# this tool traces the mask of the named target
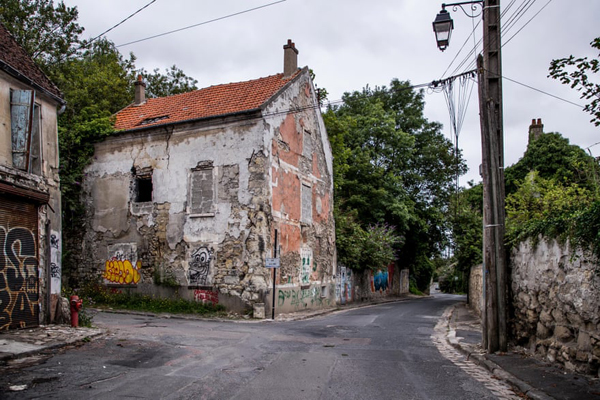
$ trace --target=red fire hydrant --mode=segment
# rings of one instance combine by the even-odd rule
[[[73,327],[78,327],[78,320],[79,318],[78,314],[82,307],[82,300],[76,295],[70,296],[71,325]]]

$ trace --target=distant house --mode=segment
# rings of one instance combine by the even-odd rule
[[[272,268],[266,268],[266,262],[281,265],[277,270],[275,304],[277,313],[335,304],[335,241],[333,212],[332,154],[308,68],[297,69],[297,50],[290,40],[284,47],[284,72],[250,81],[219,85],[163,98],[145,99],[145,84],[140,76],[136,84],[135,102],[116,114],[116,134],[96,145],[94,161],[87,169],[84,187],[89,214],[83,249],[87,263],[81,266],[81,274],[117,289],[166,296],[177,295],[199,301],[223,304],[229,309],[239,311],[265,304],[269,316],[273,297]]]
[[[64,105],[62,94],[20,46],[4,26],[0,24],[0,330],[29,327],[53,321],[61,291],[61,198],[59,188],[57,120],[57,108]]]

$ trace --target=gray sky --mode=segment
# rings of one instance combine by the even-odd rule
[[[281,72],[283,67],[283,45],[291,38],[299,51],[299,66],[308,65],[316,74],[316,84],[329,90],[329,101],[339,100],[345,92],[363,89],[364,85],[376,86],[388,85],[391,79],[409,80],[414,84],[426,83],[473,68],[475,57],[467,54],[476,46],[470,34],[475,31],[475,41],[481,38],[480,18],[470,19],[459,9],[455,13],[449,8],[455,27],[449,48],[443,53],[437,49],[431,24],[441,7],[442,1],[420,0],[287,0],[270,6],[154,39],[119,47],[124,55],[133,52],[137,58],[136,66],[151,70],[175,65],[198,81],[198,87],[248,80]],[[503,20],[503,76],[580,105],[585,104],[574,90],[547,77],[550,60],[571,55],[597,57],[589,45],[593,38],[600,36],[597,20],[600,15],[600,0],[502,0]],[[573,143],[586,148],[600,141],[599,129],[589,122],[591,116],[575,106],[504,79],[504,105],[505,160],[507,166],[519,160],[526,148],[528,128],[533,118],[541,118],[546,132],[559,132]],[[148,7],[106,35],[111,40],[118,45],[269,4],[277,0],[231,0],[211,1],[185,0],[157,0]],[[80,24],[85,28],[84,37],[93,37],[105,31],[152,0],[65,0],[65,5],[78,7]],[[477,90],[474,86],[459,139],[459,145],[469,166],[469,173],[460,179],[463,184],[468,180],[480,181],[478,170],[481,159]],[[444,125],[444,135],[451,137],[449,112],[443,94],[427,90],[425,116]],[[590,148],[594,156],[600,155],[600,144]]]

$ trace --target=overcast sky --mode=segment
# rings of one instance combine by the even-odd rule
[[[475,41],[481,38],[480,18],[470,19],[460,10],[450,11],[455,27],[449,48],[443,53],[437,49],[431,24],[441,7],[441,0],[286,0],[269,6],[157,38],[118,47],[125,56],[132,51],[137,57],[136,67],[151,70],[175,65],[198,81],[198,87],[248,80],[281,72],[283,67],[283,45],[291,38],[299,51],[299,66],[309,66],[316,73],[316,85],[328,89],[330,101],[340,100],[344,92],[362,89],[365,85],[376,86],[388,85],[393,77],[416,84],[426,83],[474,68],[475,56],[467,54],[476,46],[470,33],[475,32]],[[577,92],[547,77],[550,60],[571,55],[597,57],[588,43],[599,36],[600,0],[502,0],[503,23],[503,72],[505,157],[507,167],[519,160],[526,148],[528,128],[533,118],[541,118],[546,132],[559,132],[573,143],[586,148],[600,141],[599,129],[589,122],[590,116],[579,107],[514,83],[510,79],[577,104],[584,105]],[[272,3],[277,0],[157,0],[105,36],[118,45],[238,13]],[[93,37],[107,30],[150,2],[152,0],[65,0],[65,5],[78,7],[80,24],[85,28],[84,37]],[[463,184],[468,180],[481,181],[477,169],[482,160],[476,85],[472,93],[459,138],[459,144],[470,170],[461,180]],[[443,94],[425,90],[425,117],[443,123],[446,137],[452,137],[449,112]],[[600,156],[600,144],[590,148],[594,156]]]

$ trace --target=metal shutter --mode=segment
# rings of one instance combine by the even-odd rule
[[[39,283],[38,260],[38,216],[37,205],[27,202],[20,198],[0,194],[0,330],[31,327],[39,325]]]

